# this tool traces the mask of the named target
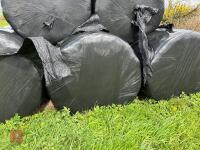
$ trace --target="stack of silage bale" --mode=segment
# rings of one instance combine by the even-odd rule
[[[199,66],[197,65],[200,60],[200,56],[199,52],[200,48],[200,34],[195,32],[189,31],[178,30],[171,33],[163,29],[157,29],[161,21],[164,11],[164,2],[161,0],[66,0],[2,0],[3,14],[16,33],[10,33],[3,31],[0,38],[1,51],[0,67],[2,71],[0,74],[0,82],[1,86],[0,93],[0,121],[8,119],[17,113],[23,116],[33,113],[47,95],[51,98],[56,108],[61,109],[68,106],[72,112],[83,111],[91,108],[96,105],[125,104],[137,96],[140,90],[144,95],[156,98],[168,98],[174,95],[179,95],[182,91],[189,92],[198,91],[200,87]]]

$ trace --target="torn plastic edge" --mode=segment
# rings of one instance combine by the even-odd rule
[[[40,59],[36,50],[35,47],[30,39],[27,38],[23,40],[25,41],[23,42],[21,47],[15,55],[23,56],[24,57],[32,61],[34,65],[38,70],[41,75],[43,74],[43,70],[41,62],[38,62],[38,59]]]
[[[152,70],[151,61],[154,55],[154,51],[149,47],[148,40],[146,33],[145,34],[146,28],[146,24],[150,21],[152,17],[158,13],[159,11],[158,9],[143,5],[137,5],[133,11],[133,16],[132,25],[137,27],[139,31],[138,34],[138,42],[139,56],[140,54],[139,58],[141,62],[142,67],[143,85],[145,85],[147,81],[147,78],[152,76]]]
[[[26,38],[24,41],[24,43],[18,54],[29,55],[27,54],[35,52],[37,53],[37,57],[39,58],[41,62],[39,63],[34,63],[37,65],[39,64],[40,66],[36,68],[41,68],[41,66],[42,66],[46,82],[47,85],[51,83],[51,82],[55,80],[59,80],[65,77],[63,74],[66,74],[66,68],[68,73],[69,69],[67,65],[65,64],[59,47],[53,45],[42,37],[29,37],[31,38]],[[28,53],[25,48],[27,44],[28,46],[32,48]]]

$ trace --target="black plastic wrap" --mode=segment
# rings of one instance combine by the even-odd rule
[[[23,38],[22,38],[15,33],[11,30],[6,29],[5,31],[2,27],[0,30],[0,56],[3,55],[9,55],[17,53],[17,52],[20,48],[21,47],[23,42]],[[8,31],[10,32],[7,32]]]
[[[34,45],[42,61],[43,65],[47,88],[50,96],[56,108],[62,109],[64,106],[70,108],[72,112],[81,111],[91,108],[96,105],[123,104],[128,102],[138,95],[141,85],[141,70],[139,60],[135,55],[132,48],[127,43],[115,36],[101,32],[96,33],[84,33],[75,35],[60,43],[60,48],[53,46],[43,38],[33,38],[29,39]]]
[[[64,39],[64,38],[72,33],[72,31],[88,19],[91,13],[91,4],[90,0],[2,0],[3,13],[6,19],[11,25],[15,31],[24,37],[35,37],[42,36],[53,43],[56,43]]]
[[[164,1],[162,0],[96,0],[96,12],[100,17],[101,22],[111,33],[120,37],[126,41],[131,42],[135,41],[134,40],[134,36],[137,32],[133,26],[132,22],[135,18],[134,17],[133,11],[139,6],[141,6],[150,7],[158,10],[158,12],[150,18],[149,19],[151,20],[145,20],[147,21],[145,25],[145,32],[148,33],[156,29],[159,25],[164,13]]]
[[[130,43],[133,47],[135,51],[137,56],[141,62],[142,70],[143,83],[145,86],[148,75],[150,78],[152,75],[152,69],[150,61],[151,61],[154,54],[153,50],[149,47],[148,40],[147,36],[145,31],[146,31],[147,24],[151,19],[154,15],[156,15],[159,11],[158,9],[142,5],[137,5],[133,11],[134,19],[132,22],[132,23],[137,30],[138,31],[137,36],[136,36],[134,41]]]
[[[174,32],[170,33],[166,31],[162,30],[158,30],[148,35],[149,43],[150,47],[155,50],[155,55],[151,61],[152,69],[152,77],[148,77],[147,81],[147,85],[144,91],[144,94],[149,97],[157,99],[156,100],[169,98],[173,96],[177,96],[183,92],[189,93],[196,92],[200,92],[200,33],[191,31],[183,30],[175,30]]]
[[[35,66],[30,60],[23,56],[19,54],[17,54],[19,50],[22,45],[23,39],[14,33],[4,32],[6,31],[0,31],[0,123],[12,117],[17,113],[21,116],[25,116],[33,113],[40,104],[42,100],[42,77]]]

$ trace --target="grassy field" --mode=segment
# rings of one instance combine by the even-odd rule
[[[190,96],[183,95],[178,98],[174,98],[169,101],[162,101],[158,103],[152,100],[144,101],[134,100],[134,102],[128,105],[124,106],[97,107],[93,110],[81,114],[77,113],[75,116],[70,116],[69,111],[66,109],[62,111],[48,110],[30,117],[19,119],[21,117],[17,116],[4,124],[0,124],[0,149],[11,150],[9,149],[18,150],[24,149],[61,150],[75,149],[92,150],[124,150],[128,149],[135,150],[141,149],[142,150],[200,150],[200,94],[194,94]],[[20,144],[15,143],[11,145],[9,135],[11,129],[23,130],[23,142]]]
[[[23,118],[16,116],[4,124],[0,124],[0,150],[19,150],[23,149],[48,150],[53,150],[60,149],[66,150],[70,149],[97,150],[127,150],[125,149],[137,150],[200,150],[200,92],[189,96],[185,95],[166,101],[157,102],[150,100],[139,101],[137,98],[131,104],[123,106],[97,107],[90,111],[81,114],[79,113],[73,116],[69,115],[69,110],[65,109],[61,111],[47,108],[42,112],[29,117]],[[200,10],[198,10],[189,15],[173,21],[176,27],[200,31]],[[13,129],[23,131],[23,140],[21,144],[10,142],[10,131]],[[6,25],[6,21],[0,21],[0,26]]]

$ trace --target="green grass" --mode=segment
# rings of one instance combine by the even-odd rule
[[[89,149],[102,150],[119,150],[123,149],[160,150],[164,149],[171,150],[200,150],[200,93],[198,94],[194,94],[190,96],[183,95],[178,98],[173,98],[168,101],[162,101],[158,103],[152,100],[146,101],[147,102],[136,100],[131,104],[124,106],[97,107],[93,110],[80,114],[78,113],[71,117],[67,109],[62,110],[64,111],[48,110],[43,112],[29,117],[23,118],[17,116],[3,124],[0,125],[0,149],[10,150],[11,149],[15,150],[28,149],[60,150],[76,149],[91,150]],[[19,129],[23,131],[23,140],[22,144],[11,144],[9,140],[9,134],[11,129]]]

